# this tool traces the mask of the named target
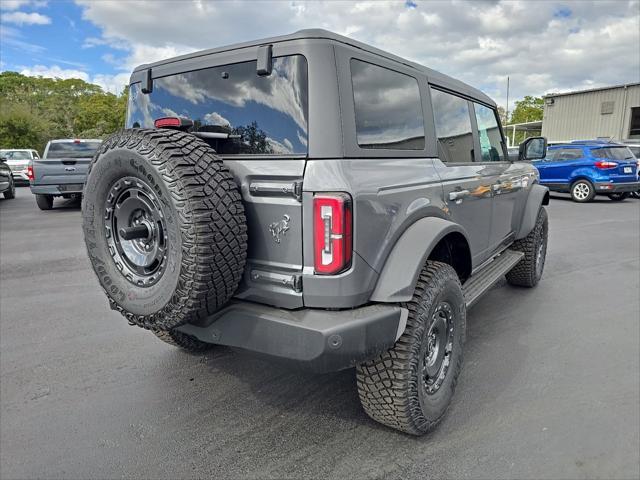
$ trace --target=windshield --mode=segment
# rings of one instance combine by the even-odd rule
[[[30,160],[31,156],[29,152],[25,151],[14,151],[8,150],[10,151],[4,151],[0,152],[0,157],[3,157],[9,160]]]
[[[100,141],[81,141],[79,142],[58,142],[50,144],[47,153],[47,158],[53,159],[64,158],[90,158],[94,156],[101,143]]]
[[[182,73],[154,79],[152,93],[142,95],[140,83],[132,84],[130,88],[127,122],[127,128],[153,128],[155,119],[166,117],[184,117],[193,121],[194,125],[192,131],[222,133],[241,136],[236,139],[216,142],[215,149],[220,154],[306,154],[308,140],[307,117],[307,60],[301,55],[273,58],[272,74],[259,77],[256,72],[256,61],[252,61]]]
[[[606,147],[593,150],[593,156],[597,158],[602,158],[618,160],[631,160],[636,158],[634,156],[628,147]]]

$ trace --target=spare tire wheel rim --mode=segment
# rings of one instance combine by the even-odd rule
[[[445,302],[441,302],[436,308],[433,313],[431,323],[425,339],[426,345],[422,362],[422,380],[425,391],[429,395],[435,394],[439,389],[443,383],[449,369],[453,347],[454,331],[453,310],[449,303]]]
[[[115,182],[108,193],[105,208],[105,233],[111,256],[124,277],[133,284],[140,287],[148,287],[158,282],[164,272],[167,261],[167,234],[165,217],[157,196],[151,187],[141,179],[133,177],[125,177]]]

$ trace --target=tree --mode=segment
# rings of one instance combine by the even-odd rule
[[[515,107],[509,120],[510,124],[517,123],[522,123],[542,120],[543,116],[543,110],[544,102],[542,97],[525,96],[522,100],[515,102]]]
[[[55,138],[103,138],[124,126],[128,94],[128,88],[119,95],[104,92],[100,86],[88,83],[79,79],[55,79],[39,77],[28,77],[15,72],[2,72],[0,76],[0,108],[1,112],[0,135],[0,148],[36,148],[41,151],[48,140]]]

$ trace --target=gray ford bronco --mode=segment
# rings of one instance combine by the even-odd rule
[[[112,308],[166,342],[195,352],[219,345],[238,347],[323,372],[356,367],[357,388],[364,410],[376,421],[411,434],[423,434],[436,426],[449,406],[461,367],[467,309],[505,275],[509,284],[533,288],[541,278],[547,249],[547,189],[539,185],[536,170],[527,162],[510,162],[495,103],[482,92],[442,74],[342,36],[320,30],[305,30],[294,34],[194,53],[139,67],[132,73],[126,128],[105,140],[91,163],[82,205],[84,235],[90,260]],[[520,145],[520,160],[531,160],[545,156],[546,141],[538,136]]]

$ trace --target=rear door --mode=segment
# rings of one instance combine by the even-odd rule
[[[67,140],[63,141],[53,141],[47,146],[43,158],[33,160],[34,184],[39,185],[61,185],[61,193],[66,190],[73,191],[81,190],[86,178],[89,164],[100,145],[100,140]]]
[[[567,146],[558,148],[550,149],[546,158],[542,161],[532,162],[538,168],[540,175],[540,183],[552,186],[566,186],[575,170],[582,167],[589,167],[591,162],[584,156],[583,148],[579,146]]]
[[[473,266],[477,266],[489,257],[489,238],[491,227],[492,195],[492,185],[498,181],[498,172],[493,165],[475,161],[480,147],[477,138],[473,133],[476,123],[472,115],[472,105],[468,100],[432,86],[430,90],[437,138],[439,160],[435,160],[435,167],[442,181],[444,197],[452,220],[459,224],[466,230],[470,244]]]

